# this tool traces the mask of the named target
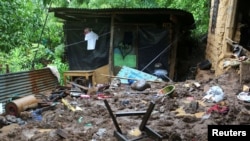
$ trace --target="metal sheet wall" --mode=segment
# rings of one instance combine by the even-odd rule
[[[0,101],[1,103],[16,98],[18,98],[33,94],[37,94],[45,91],[54,89],[59,85],[57,77],[53,75],[53,74],[49,68],[46,68],[42,69],[36,70],[21,72],[4,74],[0,75]]]

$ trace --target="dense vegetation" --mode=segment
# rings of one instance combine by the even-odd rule
[[[190,12],[194,15],[196,22],[197,28],[193,33],[193,38],[198,38],[207,32],[209,16],[209,9],[210,1],[204,0],[193,0],[192,2],[189,0],[42,0],[0,0],[0,11],[2,16],[0,19],[0,69],[0,73],[5,73],[6,67],[8,63],[10,72],[14,72],[42,68],[50,64],[57,66],[60,72],[68,69],[67,62],[64,62],[63,57],[64,46],[63,43],[63,38],[62,23],[56,21],[52,14],[47,12],[49,7],[63,7],[86,8],[115,8],[113,7],[126,8],[130,7],[137,8],[142,8],[161,7],[182,9]]]

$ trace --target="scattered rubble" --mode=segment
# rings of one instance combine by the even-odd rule
[[[25,141],[29,140],[44,141],[69,140],[74,141],[113,141],[118,140],[114,136],[115,126],[105,105],[103,100],[106,99],[109,103],[114,113],[117,112],[133,112],[146,111],[151,101],[155,102],[155,107],[148,120],[147,125],[148,126],[163,137],[163,140],[170,141],[207,141],[207,125],[246,124],[250,124],[250,106],[249,99],[242,100],[243,96],[237,95],[243,91],[243,85],[245,93],[249,93],[249,89],[246,88],[249,84],[242,85],[239,81],[239,75],[233,70],[226,73],[218,77],[214,77],[208,70],[200,72],[205,74],[199,74],[196,80],[188,80],[184,82],[146,82],[151,86],[139,91],[131,88],[130,84],[122,84],[118,81],[111,86],[103,85],[99,84],[99,86],[90,92],[78,91],[79,95],[74,95],[70,94],[73,86],[65,87],[65,90],[61,89],[48,94],[44,94],[36,97],[39,101],[39,108],[35,109],[33,108],[22,111],[19,117],[1,114],[0,119],[1,125],[0,134],[1,140],[5,141],[14,140]],[[138,129],[143,116],[126,116],[124,117],[116,117],[123,134],[127,136],[138,136],[142,134]],[[214,85],[221,90],[218,92],[223,92],[223,98],[216,101],[203,100],[210,88],[214,88]],[[158,95],[159,91],[170,84],[175,88],[171,96],[162,94]],[[40,109],[51,106],[50,108]],[[150,140],[148,137],[144,140]],[[66,93],[61,93],[63,91]]]

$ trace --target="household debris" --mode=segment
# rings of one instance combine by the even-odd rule
[[[246,102],[250,102],[250,92],[240,92],[237,96],[238,99]]]
[[[122,67],[118,73],[117,72],[117,77],[126,78],[126,79],[121,79],[121,83],[126,84],[128,84],[128,81],[126,80],[128,79],[132,79],[139,80],[143,79],[147,81],[156,82],[163,82],[163,80],[162,79],[150,74],[140,71],[136,69],[131,68],[126,66],[122,66]]]
[[[134,90],[143,91],[149,88],[151,88],[151,86],[147,81],[142,79],[143,80],[138,80],[134,82],[131,84],[131,88]]]
[[[216,102],[216,103],[221,101],[221,99],[222,101],[224,97],[224,93],[222,89],[218,86],[212,86],[206,93],[206,94],[203,98],[204,101],[211,102]]]
[[[189,80],[184,82],[164,82],[158,83],[147,81],[151,87],[142,91],[133,90],[129,84],[124,84],[116,85],[114,90],[109,84],[99,84],[95,86],[93,91],[88,94],[89,87],[87,93],[81,88],[81,96],[72,96],[71,93],[77,91],[73,88],[80,88],[71,84],[66,87],[57,87],[54,91],[39,94],[34,97],[38,100],[38,106],[34,108],[29,108],[20,113],[20,117],[4,114],[0,116],[2,126],[0,135],[1,139],[26,141],[27,139],[32,140],[91,140],[95,141],[102,140],[117,140],[117,136],[114,136],[115,126],[113,126],[112,120],[103,100],[108,100],[114,114],[121,115],[117,120],[122,131],[126,135],[132,138],[146,137],[144,131],[139,129],[142,118],[149,106],[151,101],[155,102],[155,106],[148,119],[147,126],[157,133],[162,136],[162,140],[192,140],[207,141],[207,124],[249,124],[250,106],[248,102],[237,99],[237,95],[243,91],[243,85],[239,81],[238,74],[233,71],[217,77],[210,77],[210,79]],[[204,96],[214,86],[218,86],[223,92],[223,99],[218,102],[214,102],[202,101]],[[174,97],[162,96],[156,96],[159,91],[170,85],[174,85]],[[42,108],[46,108],[52,106],[53,108],[40,112],[38,120],[32,117],[32,111]],[[249,84],[245,83],[244,92],[248,91]],[[125,117],[129,112],[135,115],[130,118]],[[65,100],[68,101],[66,105],[62,102]],[[72,112],[71,106],[76,110]],[[208,93],[214,93],[214,90]],[[6,128],[12,128],[8,131]],[[69,108],[67,104],[71,105]]]
[[[235,67],[239,67],[241,63],[241,62],[245,62],[249,61],[249,55],[250,57],[249,51],[246,50],[243,46],[239,45],[240,44],[228,38],[226,40],[229,45],[231,45],[231,55],[224,59],[223,62],[223,68]]]

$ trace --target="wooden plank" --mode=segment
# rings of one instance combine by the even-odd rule
[[[89,88],[78,84],[73,82],[66,82],[80,88],[85,89],[83,90],[88,90]]]
[[[95,80],[96,84],[104,84],[109,82],[109,78],[102,75],[101,74],[101,73],[108,74],[109,74],[109,67],[110,66],[106,65],[104,66],[103,66],[99,68],[95,69],[95,75],[94,73],[95,77]]]

